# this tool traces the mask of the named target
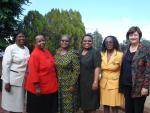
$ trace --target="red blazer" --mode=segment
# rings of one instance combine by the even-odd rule
[[[39,83],[39,85],[41,89],[41,94],[48,94],[56,92],[58,89],[58,84],[56,74],[55,66],[54,62],[54,58],[48,50],[43,50],[36,48],[35,48],[31,54],[30,59],[29,57],[28,68],[28,72],[25,82],[25,89],[30,92],[35,94],[35,90],[34,83]]]

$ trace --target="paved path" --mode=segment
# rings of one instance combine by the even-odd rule
[[[5,111],[0,107],[0,113],[9,113]],[[100,112],[98,109],[97,113],[103,113],[101,108]],[[0,93],[0,104],[1,106],[1,91]],[[81,111],[79,112],[77,113],[84,113]],[[121,112],[118,113],[125,113],[123,112],[119,111]]]
[[[5,111],[0,107],[0,113],[9,113]],[[97,113],[103,113],[102,108],[101,110],[97,110]],[[0,94],[0,104],[1,106],[1,92]],[[125,113],[121,111],[123,110],[119,111],[119,113]],[[84,113],[81,111],[79,112],[77,113]]]
[[[9,113],[3,110],[2,109],[0,106],[0,113]],[[102,107],[101,109],[100,107],[100,112],[98,109],[97,113],[103,113]],[[119,113],[125,113],[122,108],[120,111],[119,109]],[[1,103],[1,92],[0,94],[0,105]],[[143,112],[146,113],[150,113],[150,111],[148,112]],[[80,111],[80,112],[77,113],[84,113]]]

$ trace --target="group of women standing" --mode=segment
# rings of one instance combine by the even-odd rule
[[[139,42],[142,36],[142,32],[138,27],[132,26],[128,31],[126,37],[129,42],[129,46],[124,54],[120,51],[118,42],[116,36],[108,36],[104,39],[101,52],[97,51],[92,47],[93,41],[93,37],[88,34],[83,37],[82,44],[82,48],[79,52],[70,48],[70,37],[67,35],[62,35],[60,42],[60,48],[56,52],[54,57],[48,50],[44,48],[45,41],[45,37],[42,35],[37,35],[35,38],[35,47],[29,58],[29,53],[28,49],[24,46],[24,42],[25,38],[23,33],[19,32],[16,36],[16,44],[7,47],[5,53],[3,60],[3,73],[2,78],[3,82],[2,101],[2,107],[6,110],[10,111],[10,113],[19,113],[23,112],[24,94],[23,86],[27,92],[27,112],[30,113],[76,113],[80,107],[84,113],[96,113],[96,109],[99,109],[101,103],[104,107],[104,113],[110,113],[111,110],[114,113],[118,113],[118,107],[124,105],[124,98],[125,100],[125,113],[143,113],[144,105],[146,98],[149,94],[150,82],[150,54],[147,49]],[[24,80],[21,78],[25,78]]]

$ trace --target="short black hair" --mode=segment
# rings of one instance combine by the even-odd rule
[[[88,33],[89,34],[85,34],[83,38],[82,41],[84,38],[84,37],[88,36],[89,37],[92,39],[93,42],[93,38],[92,34]]]
[[[18,31],[14,31],[13,36],[13,42],[17,41],[16,40],[16,38],[18,35],[18,34],[22,33],[25,37],[25,32],[24,31],[16,30]]]
[[[62,38],[62,37],[66,37],[70,40],[68,41],[71,41],[71,36],[67,34],[63,34],[62,36],[61,34],[60,42]]]
[[[16,38],[18,34],[22,33],[23,34],[25,35],[25,32],[21,31],[15,31],[14,34],[15,39]]]
[[[47,37],[42,33],[38,33],[40,34],[36,34],[35,37],[38,36],[43,36],[45,38]]]
[[[139,27],[137,26],[132,26],[132,28],[131,26],[126,34],[126,39],[129,40],[129,35],[134,33],[137,32],[138,32],[139,36],[139,40],[141,40],[142,34],[142,33]]]
[[[46,41],[46,39],[45,35],[40,33],[41,34],[36,34],[35,38],[34,39],[34,43],[36,43],[36,37],[38,36],[42,36]]]
[[[114,36],[110,36],[112,35],[105,37],[105,38],[102,44],[102,51],[105,52],[107,50],[106,45],[106,39],[108,38],[112,38],[113,42],[114,49],[115,49],[119,51],[120,51],[119,44],[119,43],[116,37]]]

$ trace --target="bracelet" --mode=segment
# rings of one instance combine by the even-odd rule
[[[103,75],[99,74],[99,78],[101,78],[101,76]]]

